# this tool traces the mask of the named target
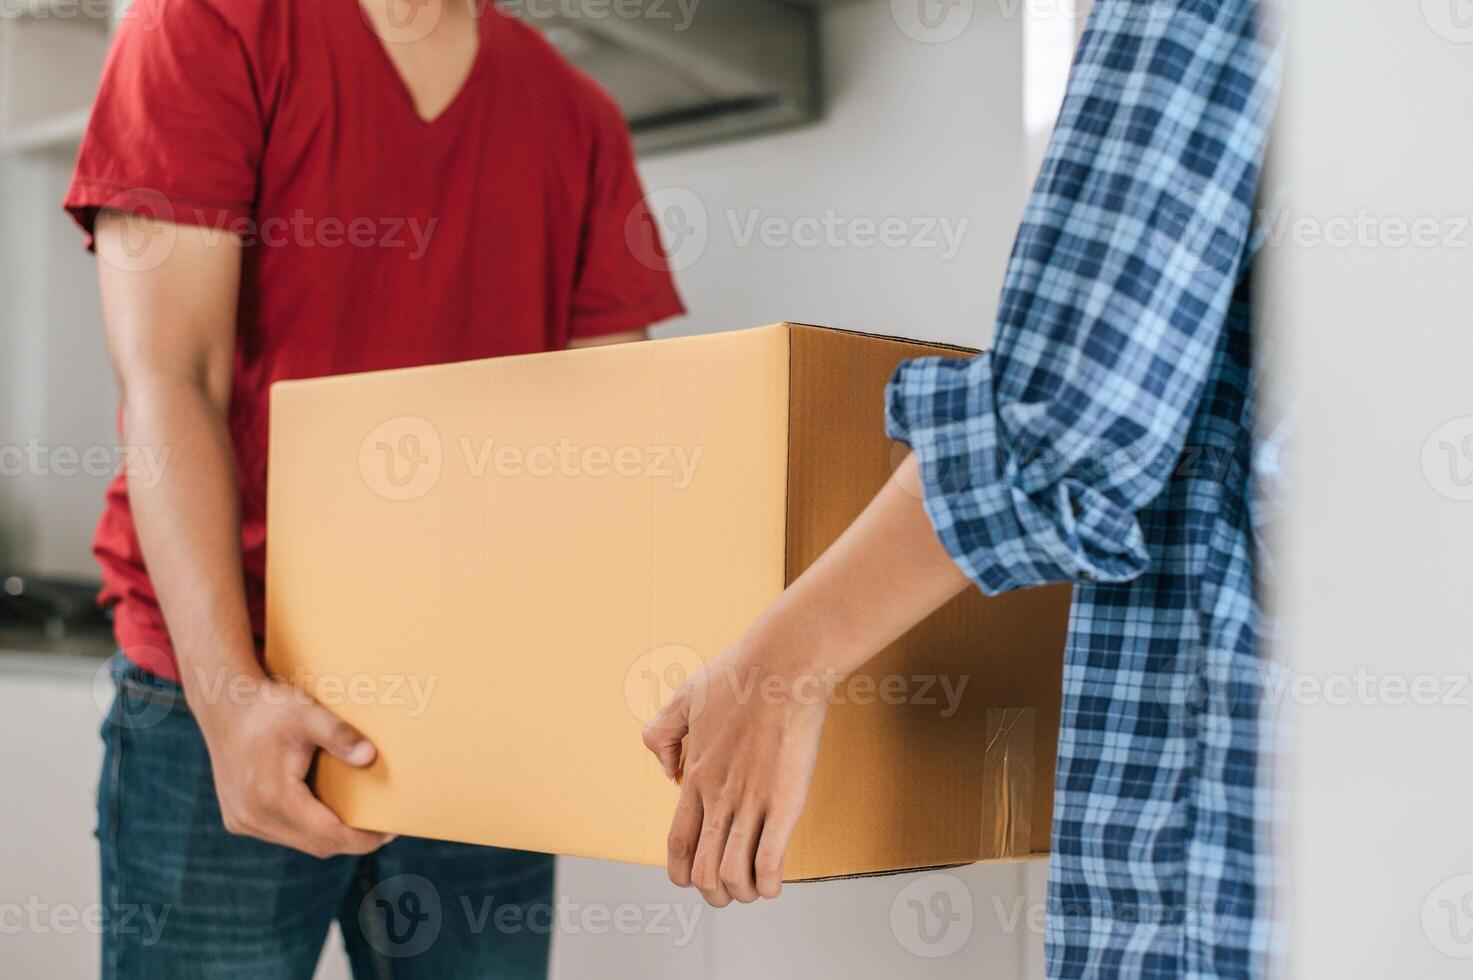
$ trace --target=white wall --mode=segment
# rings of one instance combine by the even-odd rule
[[[1378,3],[1296,0],[1288,6],[1294,47],[1276,148],[1299,238],[1273,250],[1272,331],[1290,351],[1280,389],[1297,411],[1295,480],[1286,538],[1290,578],[1279,602],[1291,622],[1287,650],[1296,678],[1343,678],[1334,697],[1296,696],[1296,750],[1291,772],[1290,964],[1304,978],[1467,977],[1473,974],[1473,697],[1466,686],[1473,664],[1470,619],[1473,606],[1473,464],[1473,231],[1473,24],[1454,0]],[[1410,243],[1407,223],[1423,221],[1423,244]]]
[[[918,42],[899,28],[885,0],[834,7],[823,19],[825,72],[830,104],[824,122],[780,135],[653,158],[642,169],[656,203],[682,204],[695,225],[707,230],[704,251],[688,243],[674,251],[680,285],[691,314],[661,333],[682,333],[750,326],[784,319],[975,345],[987,343],[1007,255],[1024,200],[1025,149],[1022,138],[1022,21],[1002,19],[999,4],[977,3],[965,31],[945,43]],[[775,219],[801,236],[800,219],[821,220],[831,213],[852,223],[838,247],[769,247],[756,238],[744,245],[740,232],[751,218]],[[862,246],[862,222],[898,219],[920,234],[930,219],[961,229],[959,248]],[[689,195],[670,195],[668,188],[686,189]]]
[[[81,461],[88,450],[115,453],[118,442],[113,419],[116,391],[103,340],[94,262],[82,247],[83,238],[60,208],[72,162],[68,156],[13,156],[0,163],[0,363],[0,571],[12,569],[96,577],[89,546],[108,478],[87,473]]]

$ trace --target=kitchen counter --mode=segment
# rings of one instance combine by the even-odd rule
[[[112,637],[104,632],[89,632],[60,637],[47,637],[34,630],[0,630],[0,672],[44,673],[74,675],[94,675],[116,650]]]
[[[47,654],[57,654],[101,658],[109,657],[117,649],[111,631],[106,629],[73,630],[64,635],[53,636],[40,629],[0,626],[0,650],[11,650]]]

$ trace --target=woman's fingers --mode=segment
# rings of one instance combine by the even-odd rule
[[[644,744],[655,756],[660,763],[667,778],[678,781],[681,773],[681,755],[682,743],[688,731],[690,697],[683,688],[645,725],[642,735]]]
[[[702,894],[709,905],[720,909],[731,903],[732,897],[720,878],[720,866],[732,820],[732,811],[717,799],[703,798],[704,815],[700,836],[691,869],[691,882]]]
[[[681,789],[667,842],[667,870],[670,881],[681,887],[688,887],[691,883],[691,870],[703,823],[703,810],[699,794],[693,787],[688,784]]]
[[[762,898],[776,898],[781,893],[785,858],[791,838],[802,812],[802,805],[782,802],[773,806],[768,810],[761,830],[760,841],[756,848],[753,863],[756,891]]]
[[[736,682],[745,668],[756,679],[776,677],[790,689],[791,681],[761,664],[744,665],[739,647],[729,650],[685,684],[644,730],[644,741],[669,774],[680,774],[681,788],[667,843],[667,866],[671,881],[680,886],[694,885],[710,905],[723,908],[734,899],[746,903],[780,892],[786,848],[805,802],[817,758],[826,703],[754,697]]]
[[[746,904],[759,898],[754,876],[754,859],[762,829],[762,815],[760,810],[752,805],[741,810],[734,818],[728,835],[719,869],[719,877],[729,894],[739,902]]]

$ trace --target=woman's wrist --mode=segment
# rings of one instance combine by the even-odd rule
[[[754,622],[740,644],[742,659],[763,673],[806,683],[817,677],[831,687],[864,664],[966,586],[967,579],[941,545],[911,483],[917,483],[918,469],[913,457],[908,457],[895,481],[887,485],[843,535]]]
[[[817,683],[830,690],[868,657],[852,662],[854,650],[847,650],[839,631],[812,610],[803,610],[788,593],[754,622],[742,642],[745,661],[759,667],[764,674],[779,677],[792,686],[810,687]]]

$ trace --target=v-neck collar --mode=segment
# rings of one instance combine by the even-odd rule
[[[367,11],[359,0],[346,0],[354,9],[360,35],[373,50],[373,56],[387,75],[387,84],[396,91],[398,100],[414,122],[424,129],[432,129],[440,126],[456,113],[469,99],[474,88],[478,86],[489,59],[493,36],[492,19],[499,16],[493,4],[483,4],[477,19],[478,47],[470,69],[450,101],[433,117],[428,119],[420,114],[409,85],[389,55],[384,39],[380,36]]]

